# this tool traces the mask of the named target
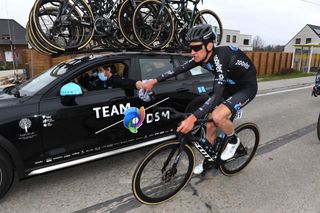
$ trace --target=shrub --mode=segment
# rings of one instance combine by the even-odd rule
[[[287,74],[297,71],[291,68],[282,68],[279,73],[280,74]]]

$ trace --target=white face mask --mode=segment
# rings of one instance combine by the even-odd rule
[[[98,76],[101,81],[106,81],[108,78],[103,74],[105,73],[99,73]]]

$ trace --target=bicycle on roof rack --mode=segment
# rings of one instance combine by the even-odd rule
[[[226,135],[221,133],[220,137],[217,137],[214,148],[215,152],[211,157],[202,146],[202,142],[205,138],[205,124],[213,121],[210,119],[199,119],[196,123],[194,129],[188,134],[177,133],[177,140],[167,142],[162,144],[151,150],[137,166],[133,175],[132,184],[133,193],[137,200],[145,204],[159,204],[168,200],[174,196],[185,187],[192,177],[195,161],[195,155],[192,147],[194,147],[200,152],[202,156],[210,162],[204,168],[206,172],[209,168],[215,168],[220,170],[224,175],[231,176],[237,174],[249,164],[258,148],[260,136],[258,128],[254,123],[245,123],[237,127],[235,131],[241,142],[234,157],[225,161],[221,161],[220,156],[226,145]],[[168,110],[173,113],[177,117],[182,119],[186,118],[188,114],[179,112],[172,108],[167,107],[157,108],[160,110]],[[232,114],[230,120],[241,118],[242,110]]]
[[[199,24],[208,24],[212,25],[214,31],[217,35],[217,39],[216,43],[220,44],[222,36],[223,30],[222,24],[217,14],[212,11],[207,9],[203,10],[199,10],[197,6],[200,0],[146,0],[137,6],[132,17],[132,23],[133,31],[137,40],[139,41],[141,45],[148,49],[160,49],[165,48],[172,42],[172,38],[175,38],[173,43],[179,47],[186,48],[188,44],[185,39],[188,30],[193,26]],[[193,10],[188,9],[188,2],[193,3]]]
[[[133,15],[142,0],[40,0],[36,0],[30,12],[28,22],[26,28],[26,39],[33,48],[38,52],[42,54],[53,55],[59,55],[68,52],[76,52],[85,49],[89,51],[96,49],[110,50],[119,48],[122,49],[138,49],[142,50],[151,45],[159,44],[160,49],[174,49],[182,51],[188,50],[184,38],[187,31],[191,26],[201,23],[211,23],[219,34],[218,39],[219,44],[222,34],[222,27],[220,19],[216,14],[209,10],[203,10],[199,11],[196,6],[200,0],[192,1],[195,5],[193,11],[186,8],[188,0],[166,0],[167,4],[160,7],[166,9],[169,6],[170,11],[175,19],[177,30],[175,30],[175,42],[171,42],[173,33],[171,29],[164,32],[155,31],[157,36],[153,36],[153,40],[148,40],[148,44],[142,43],[143,39],[136,37],[133,25]],[[145,17],[143,13],[135,15],[135,22],[144,23]],[[155,11],[158,7],[153,8],[149,4],[154,14],[163,15]],[[143,35],[149,34],[147,27]],[[170,32],[169,40],[167,35]],[[172,43],[168,46],[168,42]]]
[[[67,51],[74,51],[82,49],[89,46],[94,47],[101,47],[114,48],[134,46],[138,46],[133,34],[127,26],[134,9],[141,0],[71,0],[67,1],[63,0],[37,0],[34,5],[30,13],[28,24],[27,39],[35,49],[48,54],[55,54]]]

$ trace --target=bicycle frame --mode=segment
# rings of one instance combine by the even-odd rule
[[[210,119],[201,119],[197,121],[200,123],[200,128],[201,134],[200,138],[195,136],[191,133],[186,134],[178,133],[178,139],[180,143],[179,150],[177,154],[173,165],[172,168],[176,168],[180,158],[180,156],[185,145],[186,144],[192,144],[200,153],[204,158],[213,163],[216,168],[219,164],[220,162],[219,157],[223,150],[222,150],[225,145],[226,141],[226,135],[225,133],[222,141],[217,141],[216,139],[215,146],[214,155],[212,156],[203,148],[201,144],[204,139],[205,141],[205,123],[213,121]],[[237,119],[242,116],[242,111],[238,111],[231,114],[230,121],[232,122],[236,119]],[[167,159],[165,165],[164,163],[163,171],[164,171],[168,163],[176,150],[172,150]],[[245,152],[238,156],[236,157],[240,157],[247,154],[246,150],[241,143],[239,147],[240,150],[244,150]],[[235,157],[233,157],[229,159],[225,162],[229,162],[235,159]]]
[[[167,6],[171,13],[177,21],[177,23],[179,27],[178,33],[180,33],[183,29],[188,28],[188,29],[191,28],[193,20],[194,20],[195,14],[196,14],[200,11],[197,8],[197,3],[198,5],[199,1],[191,1],[194,5],[191,15],[191,17],[188,17],[187,10],[187,5],[186,3],[190,0],[163,0],[161,1],[162,5],[159,13],[160,15],[163,10],[164,6]],[[170,3],[174,3],[181,4],[180,13],[181,11],[184,15],[184,17],[181,17],[179,13],[177,12],[176,11]]]

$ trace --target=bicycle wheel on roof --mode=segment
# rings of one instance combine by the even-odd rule
[[[199,12],[195,17],[193,21],[193,27],[194,25],[203,24],[210,24],[212,27],[217,36],[216,41],[216,42],[218,46],[221,42],[221,41],[223,34],[223,29],[221,21],[217,14],[210,10],[205,9],[200,11]]]
[[[148,49],[161,49],[166,47],[171,41],[173,37],[174,31],[174,24],[173,19],[168,8],[164,6],[163,10],[160,10],[162,5],[161,2],[154,0],[147,0],[138,5],[134,12],[132,20],[133,31],[137,39],[141,45]]]
[[[37,0],[34,6],[32,17],[32,21],[35,27],[35,31],[47,45],[59,51],[64,51],[68,49],[80,49],[86,46],[90,41],[94,33],[93,15],[88,4],[82,0],[70,0],[66,2],[57,0],[43,1],[45,0]]]

